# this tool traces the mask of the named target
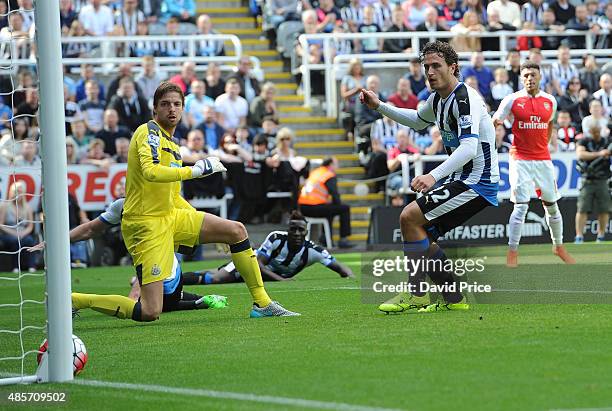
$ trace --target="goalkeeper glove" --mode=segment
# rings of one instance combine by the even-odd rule
[[[219,158],[215,157],[208,157],[208,158],[197,161],[194,166],[191,167],[192,171],[192,178],[197,178],[206,177],[214,173],[226,171],[226,169],[221,162]]]

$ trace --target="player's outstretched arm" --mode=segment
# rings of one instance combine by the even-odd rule
[[[263,254],[258,254],[257,258],[259,265],[262,277],[262,279],[269,281],[285,281],[290,280],[275,273],[266,267],[268,260]]]
[[[336,260],[328,265],[327,267],[332,270],[339,274],[342,278],[356,278],[350,268],[341,263]]]
[[[478,136],[462,138],[459,145],[447,159],[440,165],[430,172],[430,174],[436,182],[462,167],[476,156],[478,147]]]
[[[73,243],[90,239],[99,235],[103,233],[109,226],[103,222],[98,218],[80,225],[71,230],[69,234],[70,238],[70,243]],[[30,252],[40,251],[44,249],[46,244],[44,240],[38,244],[34,246],[25,249]]]
[[[370,109],[375,110],[401,124],[413,128],[417,130],[421,130],[435,123],[434,122],[433,112],[430,108],[430,101],[420,109],[418,110],[398,108],[381,102],[377,95],[372,90],[361,89],[360,96],[360,101]]]

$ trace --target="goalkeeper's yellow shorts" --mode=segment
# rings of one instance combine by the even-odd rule
[[[163,217],[123,217],[121,226],[123,238],[128,251],[132,257],[137,276],[141,285],[162,281],[171,275],[174,258],[174,253],[180,246],[193,247],[199,244],[199,237],[204,218],[204,213],[193,209],[174,209],[172,213]]]

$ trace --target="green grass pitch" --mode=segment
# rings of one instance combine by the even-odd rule
[[[413,315],[386,315],[378,312],[375,305],[361,304],[360,279],[343,279],[321,266],[313,266],[289,282],[265,284],[270,294],[288,308],[302,313],[302,317],[249,319],[250,298],[244,284],[186,287],[190,292],[228,295],[231,306],[222,310],[203,310],[163,314],[160,320],[147,325],[116,319],[85,309],[74,322],[74,333],[84,341],[90,357],[84,372],[75,379],[82,384],[59,384],[0,387],[0,410],[15,407],[5,399],[9,392],[66,391],[68,402],[52,406],[59,409],[168,410],[276,410],[331,409],[370,411],[392,409],[415,410],[494,410],[610,409],[612,402],[612,305],[532,304],[476,304],[471,311]],[[521,247],[521,269],[535,274],[549,269],[579,278],[597,270],[612,275],[611,245],[607,244],[568,245],[579,262],[576,266],[561,265],[550,253],[550,245]],[[127,295],[131,267],[105,267],[74,271],[72,277],[73,291]],[[41,299],[44,279],[25,277],[22,282],[23,299]],[[19,337],[0,332],[0,357],[20,355]],[[0,281],[0,304],[20,302],[16,282]],[[14,329],[20,326],[18,309],[1,308],[0,329]],[[40,306],[24,305],[24,324],[40,325],[44,318]],[[41,331],[27,330],[23,336],[25,350],[35,349],[44,337]],[[359,274],[362,256],[355,253],[336,256]],[[505,247],[488,248],[488,264],[502,266]],[[20,364],[14,361],[0,361],[0,377],[20,370]],[[215,267],[220,262],[186,263],[185,270]],[[26,356],[26,373],[35,371],[35,355]],[[40,405],[22,403],[18,409],[40,409]],[[103,386],[82,385],[93,381],[105,382]]]

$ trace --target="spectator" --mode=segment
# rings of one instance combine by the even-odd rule
[[[595,127],[597,125],[600,133],[603,138],[607,138],[610,134],[610,130],[608,127],[608,119],[603,114],[603,109],[601,101],[595,99],[590,102],[589,107],[590,114],[582,119],[582,130],[584,137],[591,138],[593,137],[590,130],[591,126]]]
[[[608,122],[612,123],[612,75],[606,73],[601,75],[599,84],[601,88],[593,93],[593,98],[600,101],[603,111],[603,115],[608,118]]]
[[[275,146],[276,137],[278,132],[278,123],[276,119],[269,117],[265,117],[262,123],[262,132],[258,135],[266,139],[266,144],[269,151],[274,150]]]
[[[612,48],[612,2],[608,2],[605,6],[604,15],[598,17],[595,23],[599,30],[599,35],[596,40],[595,48],[602,49],[608,48]]]
[[[159,85],[166,77],[157,71],[155,60],[153,56],[149,55],[142,58],[143,64],[142,63],[143,71],[136,79],[137,84],[142,91],[142,97],[152,104],[154,92]]]
[[[108,169],[114,162],[110,155],[105,152],[105,143],[101,139],[95,138],[90,141],[86,156],[81,160],[81,164],[88,164],[97,166],[104,169]]]
[[[250,153],[252,152],[253,148],[249,141],[250,133],[249,134],[249,129],[246,127],[238,127],[235,133],[236,143],[246,151]]]
[[[198,80],[194,80],[191,84],[191,93],[185,99],[184,117],[187,121],[189,127],[192,128],[198,125],[204,120],[203,109],[206,106],[214,107],[215,103],[213,99],[205,95],[205,82]]]
[[[99,88],[98,83],[94,80],[88,80],[85,85],[86,99],[79,102],[79,107],[88,130],[93,133],[96,133],[102,129],[103,125],[104,110],[106,103],[105,101],[99,99]]]
[[[342,23],[342,18],[339,10],[334,4],[334,0],[320,0],[319,6],[316,10],[317,18],[317,32],[324,32],[328,33],[332,32],[334,26]]]
[[[572,78],[568,86],[568,90],[566,94],[558,98],[558,110],[563,110],[569,112],[571,115],[572,121],[572,125],[582,131],[581,124],[582,118],[589,114],[589,94],[585,89],[581,89],[581,81],[577,78]]]
[[[196,5],[194,0],[162,0],[161,9],[162,19],[167,20],[173,17],[182,22],[195,23]]]
[[[197,55],[202,56],[224,56],[225,54],[223,41],[211,39],[199,40],[197,47]],[[197,19],[198,34],[205,35],[214,35],[219,34],[216,30],[212,29],[212,23],[210,17],[205,14],[201,14]]]
[[[317,34],[317,16],[315,10],[307,10],[302,13],[302,21],[304,28],[299,34]],[[321,61],[323,41],[319,39],[308,40],[307,44],[308,48],[309,62],[312,64],[317,64]],[[296,39],[295,51],[298,57],[304,54],[301,43]],[[316,73],[318,74],[318,72],[312,72],[311,76]],[[313,82],[312,77],[310,82]]]
[[[20,267],[31,272],[35,272],[35,267],[34,254],[27,252],[19,252],[21,248],[34,246],[36,242],[33,236],[34,228],[33,220],[34,220],[33,212],[27,201],[26,192],[26,184],[22,181],[16,181],[10,185],[8,193],[8,200],[0,202],[0,242],[4,244],[4,249],[13,255],[13,272],[18,272]],[[23,262],[22,266],[19,263],[20,256]]]
[[[389,0],[379,0],[373,4],[375,17],[374,18],[374,22],[380,27],[382,31],[386,31],[392,24],[392,17],[393,9],[391,4]]]
[[[425,19],[423,22],[416,26],[416,31],[426,32],[437,32],[446,31],[447,29],[438,22],[438,12],[432,7],[428,7],[425,12]],[[433,41],[435,40],[432,36],[429,41]],[[440,41],[448,41],[447,39],[443,39]],[[457,26],[453,26],[453,28]]]
[[[537,48],[529,49],[528,60],[532,61],[540,66],[540,71],[541,75],[540,86],[541,89],[550,92],[552,87],[550,84],[551,80],[550,68],[543,59],[541,50]]]
[[[411,90],[410,83],[406,78],[400,78],[397,83],[397,92],[388,97],[388,102],[393,104],[397,107],[407,109],[416,109],[418,104],[418,99]]]
[[[133,36],[137,34],[137,25],[141,22],[146,22],[146,18],[144,14],[141,10],[138,10],[138,0],[123,0],[123,4],[121,8],[116,10],[114,20],[115,18],[115,25],[120,28],[119,33],[126,36]]]
[[[221,72],[219,66],[215,63],[210,63],[208,64],[204,80],[206,85],[206,95],[214,99],[224,93],[225,87],[225,81],[221,77]]]
[[[464,79],[470,76],[475,76],[478,81],[479,90],[482,96],[488,98],[491,93],[491,85],[494,81],[493,75],[490,69],[484,65],[484,55],[480,52],[473,52],[471,58],[471,66],[468,66],[462,70],[462,75]]]
[[[102,3],[102,0],[90,0],[88,5],[82,7],[79,13],[79,21],[83,24],[86,34],[90,36],[105,37],[111,34],[114,29],[114,21],[112,12],[110,8]]]
[[[78,155],[79,159],[85,156],[91,139],[92,139],[92,135],[87,132],[86,126],[83,120],[76,120],[71,125],[71,129],[72,133],[71,136],[77,145],[78,149]]]
[[[105,144],[107,151],[110,155],[116,154],[114,150],[115,146],[115,142],[118,138],[125,137],[129,139],[131,138],[132,132],[126,127],[119,124],[119,116],[116,110],[112,108],[104,110],[103,127],[95,136],[97,138],[102,140]]]
[[[225,132],[224,128],[218,123],[216,118],[217,116],[214,107],[204,106],[202,111],[203,117],[203,122],[196,127],[203,133],[205,144],[210,150],[214,150],[218,149],[222,137]]]
[[[262,135],[257,135],[253,142],[253,148],[252,161],[244,163],[243,186],[242,195],[245,200],[240,211],[240,221],[250,222],[252,224],[257,224],[263,222],[264,213],[269,209],[266,204],[267,200],[266,195],[269,177],[268,174],[269,168],[267,164],[271,160],[267,146],[266,138]]]
[[[390,173],[400,170],[401,168],[402,161],[406,160],[411,155],[419,152],[419,149],[411,143],[407,128],[402,128],[398,130],[397,137],[397,145],[387,150],[387,167]],[[400,173],[390,178],[387,185],[392,190],[399,190],[402,186],[402,177]]]
[[[38,151],[37,142],[28,139],[20,141],[20,153],[14,159],[13,163],[15,167],[25,167],[40,170],[42,167],[42,162],[40,157],[37,153]]]
[[[278,110],[274,99],[276,90],[273,82],[266,82],[262,87],[261,94],[254,99],[253,100],[250,105],[249,118],[249,126],[257,129],[255,135],[262,131],[261,130],[263,119],[266,117],[278,118]]]
[[[578,69],[570,62],[570,51],[569,47],[565,45],[561,45],[558,49],[558,60],[552,64],[550,71],[551,79],[551,83],[553,94],[560,96],[564,95],[568,86],[570,79],[579,77]]]
[[[585,31],[589,31],[594,23],[588,20],[588,14],[586,6],[582,5],[578,5],[575,9],[575,14],[573,18],[567,23],[567,29],[572,30]],[[574,35],[569,37],[569,41],[572,47],[576,49],[586,49],[586,40],[585,36],[578,36]]]
[[[34,9],[33,0],[17,0],[18,6],[18,13],[23,17],[24,25],[24,30],[28,32],[34,24],[35,17],[34,16]]]
[[[551,2],[549,6],[551,10],[555,13],[556,19],[557,22],[565,26],[575,15],[575,7],[567,0],[556,0],[558,1]]]
[[[173,40],[168,40],[160,41],[159,46],[159,52],[161,56],[170,57],[181,57],[187,55],[188,43],[184,40],[175,39]],[[179,19],[172,17],[166,22],[166,35],[171,36],[177,36],[180,34],[179,29],[180,31]]]
[[[358,149],[360,152],[365,153],[369,152],[370,144],[369,139],[372,126],[376,120],[377,120],[383,117],[377,110],[372,110],[363,104],[358,104],[356,107],[356,115],[355,119],[359,136],[365,140],[362,145]],[[382,101],[387,101],[380,92],[380,78],[376,75],[369,75],[366,80],[366,89],[370,90],[376,93]]]
[[[215,101],[215,109],[218,114],[218,120],[222,127],[229,131],[234,131],[237,127],[246,125],[246,119],[249,109],[247,100],[240,96],[240,84],[236,78],[227,79],[225,93],[219,96]]]
[[[396,39],[385,39],[383,43],[383,53],[408,53],[412,51],[411,44],[411,40],[408,38],[400,38]],[[389,33],[404,32],[412,31],[404,24],[404,13],[401,7],[398,6],[393,9],[391,26],[384,31]]]
[[[137,35],[140,38],[131,44],[130,55],[133,57],[141,57],[161,55],[159,42],[151,41],[146,39],[149,35],[149,27],[148,23],[144,22],[139,22],[137,25]]]
[[[77,119],[81,119],[81,112],[78,104],[71,100],[70,101],[70,97],[67,86],[64,85],[64,93],[63,91],[64,96],[65,126],[66,134],[70,134],[70,124]]]
[[[29,58],[30,35],[24,27],[24,23],[23,16],[19,13],[11,13],[8,18],[9,25],[0,30],[0,40],[6,43],[11,42],[15,47],[6,47],[5,50],[4,58]],[[12,55],[12,50],[16,50],[16,55]]]
[[[31,88],[26,90],[26,95],[25,101],[16,107],[15,114],[16,116],[23,115],[32,117],[32,123],[36,123],[35,115],[37,115],[39,104],[39,99],[38,90],[35,88]]]
[[[108,86],[108,96],[109,100],[113,98],[117,93],[117,90],[119,90],[119,82],[125,78],[132,79],[132,65],[128,63],[124,63],[119,65],[119,73],[113,78]],[[138,96],[143,97],[142,91],[136,82],[134,82],[134,87]]]
[[[226,132],[221,139],[221,143],[218,149],[211,153],[217,156],[225,163],[232,163],[241,164],[245,161],[251,161],[251,154],[245,150],[239,145],[236,142],[235,135],[229,132]]]
[[[77,83],[76,88],[76,101],[80,101],[86,99],[85,84],[87,80],[93,80],[98,83],[99,91],[99,99],[104,101],[105,97],[105,89],[103,83],[95,77],[94,68],[92,64],[82,64],[81,67],[81,77]]]
[[[334,36],[332,40],[332,45],[333,49],[332,53],[336,56],[344,55],[348,55],[352,54],[353,48],[353,42],[350,40],[337,37],[339,36]],[[341,34],[347,32],[345,29],[346,25],[342,24],[343,25],[335,25],[333,29],[332,33],[337,34]]]
[[[480,37],[472,36],[471,33],[481,33],[485,31],[485,27],[480,22],[476,13],[468,11],[464,14],[462,21],[451,29],[451,32],[455,35],[450,42],[457,51],[481,51],[481,41]]]
[[[565,26],[557,23],[554,10],[549,8],[543,12],[542,22],[536,27],[538,30],[549,31],[556,33],[561,33],[565,31]],[[563,38],[563,37],[552,35],[550,36],[544,36],[543,41],[542,49],[547,50],[557,50],[559,47]]]
[[[372,136],[371,142],[372,146],[372,154],[368,162],[365,167],[366,171],[366,179],[377,179],[374,184],[376,192],[384,192],[385,188],[385,181],[380,178],[390,174],[386,164],[387,154],[387,150],[381,140]],[[383,120],[376,120],[378,122]]]
[[[583,67],[579,71],[579,77],[581,82],[583,86],[589,93],[593,93],[599,89],[599,83],[601,75],[601,71],[598,67],[594,55],[588,54],[583,57]]]
[[[521,27],[521,12],[520,8],[518,4],[512,1],[506,0],[494,0],[487,5],[487,15],[494,10],[499,14],[501,22],[512,25],[518,29]]]
[[[497,110],[500,104],[504,97],[513,93],[514,91],[508,83],[508,75],[505,69],[500,67],[495,70],[495,81],[491,89],[492,98],[492,102],[491,106],[492,110]]]
[[[145,16],[146,20],[148,24],[156,23],[159,19],[161,15],[161,4],[162,0],[139,0],[139,10],[142,10]]]
[[[189,61],[185,61],[181,67],[181,72],[170,78],[169,81],[179,86],[185,95],[190,93],[189,87],[192,81],[196,79],[195,68],[195,63]]]
[[[71,165],[78,164],[80,159],[79,156],[79,152],[77,144],[71,136],[66,136],[66,147],[67,165]]]
[[[517,31],[516,27],[510,24],[501,22],[500,18],[499,13],[496,9],[492,9],[488,14],[488,24],[486,27],[486,31],[490,32],[505,31]],[[485,37],[481,38],[481,45],[482,51],[496,51],[500,50],[500,41],[497,35],[493,37]],[[520,58],[519,60],[519,66],[520,64]]]
[[[438,127],[434,126],[430,127],[431,144],[423,149],[422,153],[426,155],[437,155],[446,153],[445,147],[442,140],[442,136],[440,131]]]
[[[377,140],[378,142],[385,151],[396,145],[397,141],[397,134],[401,128],[406,128],[402,126],[388,117],[384,116],[383,118],[376,120],[371,130],[371,136],[372,146],[374,145],[373,140]]]
[[[203,179],[195,179],[183,182],[183,192],[186,199],[215,196],[220,199],[225,193],[223,179],[223,175],[219,173]],[[187,135],[187,141],[186,145],[180,147],[180,153],[185,165],[192,165],[196,162],[207,157],[209,152],[205,145],[204,136],[200,129],[193,129]]]
[[[478,79],[475,75],[471,75],[464,78],[464,83],[477,91],[482,95],[479,88],[479,83]]]
[[[438,19],[439,23],[447,30],[448,30],[458,23],[463,17],[464,10],[461,6],[460,2],[456,0],[445,0],[444,4],[437,6]]]
[[[179,151],[184,162],[188,164],[195,164],[197,161],[208,157],[208,153],[206,149],[203,132],[199,129],[195,129],[190,131],[187,135],[187,141],[186,145],[180,147]]]
[[[608,181],[611,175],[610,170],[610,160],[609,139],[603,136],[598,122],[591,122],[586,124],[589,137],[581,139],[577,148],[578,166],[581,171],[581,186],[577,206],[575,243],[582,243],[584,230],[588,214],[595,213],[598,217],[598,225],[597,242],[605,241],[605,232],[609,222],[610,196]]]
[[[411,60],[410,59],[409,72],[403,77],[409,80],[411,89],[417,95],[426,88],[426,82],[425,77],[423,73],[419,59],[416,58]]]
[[[340,248],[349,248],[354,246],[347,240],[351,233],[351,227],[350,208],[347,204],[342,204],[337,185],[336,171],[338,168],[338,162],[336,158],[330,157],[325,159],[320,167],[312,171],[309,176],[299,195],[298,204],[303,215],[307,217],[323,217],[329,220],[330,227],[333,227],[332,220],[336,215],[340,215],[340,239],[337,245]]]
[[[427,10],[430,6],[428,4],[425,0],[412,0],[408,1],[404,1],[401,5],[404,10],[405,18],[406,19],[405,24],[413,30],[419,25],[425,21],[425,15]]]
[[[85,42],[73,42],[62,45],[62,56],[68,58],[77,58],[88,57],[92,49],[92,44]],[[67,35],[69,37],[82,37],[87,36],[83,25],[79,20],[74,20]]]
[[[465,0],[464,4],[464,12],[469,11],[473,12],[477,15],[479,20],[481,24],[485,25],[488,23],[487,16],[487,9],[483,5],[484,2],[480,0]]]
[[[522,5],[521,12],[521,18],[522,22],[532,22],[535,26],[542,24],[544,11],[548,8],[548,4],[543,2],[543,0],[530,0]]]
[[[239,61],[237,66],[234,72],[227,77],[226,81],[232,79],[236,79],[240,87],[240,96],[246,99],[250,103],[261,92],[258,80],[251,74],[251,64],[249,56],[242,56]]]
[[[112,157],[113,163],[127,163],[128,159],[128,156],[130,141],[127,137],[120,137],[115,140],[115,153]]]
[[[13,113],[10,106],[4,104],[4,97],[0,96],[0,130],[3,130],[9,127],[10,121],[11,121],[13,117]]]
[[[559,111],[557,117],[557,134],[555,139],[554,137],[552,141],[556,151],[576,151],[576,143],[578,139],[582,137],[582,135],[578,133],[576,127],[572,126],[570,113],[566,111]]]
[[[8,165],[12,162],[15,156],[20,150],[20,142],[28,138],[32,138],[30,129],[29,128],[29,118],[25,117],[19,117],[13,119],[11,123],[12,127],[12,134],[9,129],[8,129],[3,132],[0,141],[0,164]]]
[[[60,0],[60,18],[61,32],[63,36],[67,36],[73,22],[78,19],[78,13],[75,12],[72,6],[72,0]]]
[[[26,97],[26,93],[29,88],[36,88],[33,75],[31,71],[27,69],[20,69],[17,76],[18,81],[16,86],[14,89],[12,96],[7,98],[7,105],[11,105],[13,110],[24,102]]]
[[[530,34],[535,30],[535,26],[533,22],[527,21],[528,22],[523,22],[522,29],[519,31],[523,34],[517,37],[517,49],[521,51],[525,51],[529,50],[533,48],[542,48],[543,43],[541,37]]]
[[[503,124],[500,124],[495,127],[496,144],[497,152],[500,153],[509,153],[512,146],[512,142],[509,134],[505,128]]]
[[[127,127],[133,132],[142,124],[147,122],[151,117],[147,102],[144,98],[137,95],[134,82],[131,78],[122,78],[119,83],[119,94],[113,96],[108,106],[109,108],[113,108],[119,114],[119,123]]]
[[[272,4],[271,10],[273,14],[270,16],[271,22],[274,27],[274,30],[277,31],[280,24],[286,21],[299,21],[300,19],[298,12],[298,6],[300,2],[296,0],[272,0],[271,6]]]
[[[353,32],[357,32],[357,28],[362,24],[363,20],[363,9],[360,4],[360,0],[350,0],[349,4],[341,9],[341,17],[343,22],[347,23],[350,31]]]
[[[340,88],[340,95],[342,99],[341,104],[342,115],[341,116],[342,125],[347,132],[348,137],[352,139],[355,125],[355,113],[358,95],[357,91],[364,86],[364,79],[363,66],[359,59],[355,59],[350,60],[347,74],[342,77]]]
[[[508,51],[506,66],[508,78],[508,84],[510,84],[514,92],[515,92],[522,88],[522,83],[520,80],[520,68],[521,62],[520,53],[518,49],[512,49]]]

